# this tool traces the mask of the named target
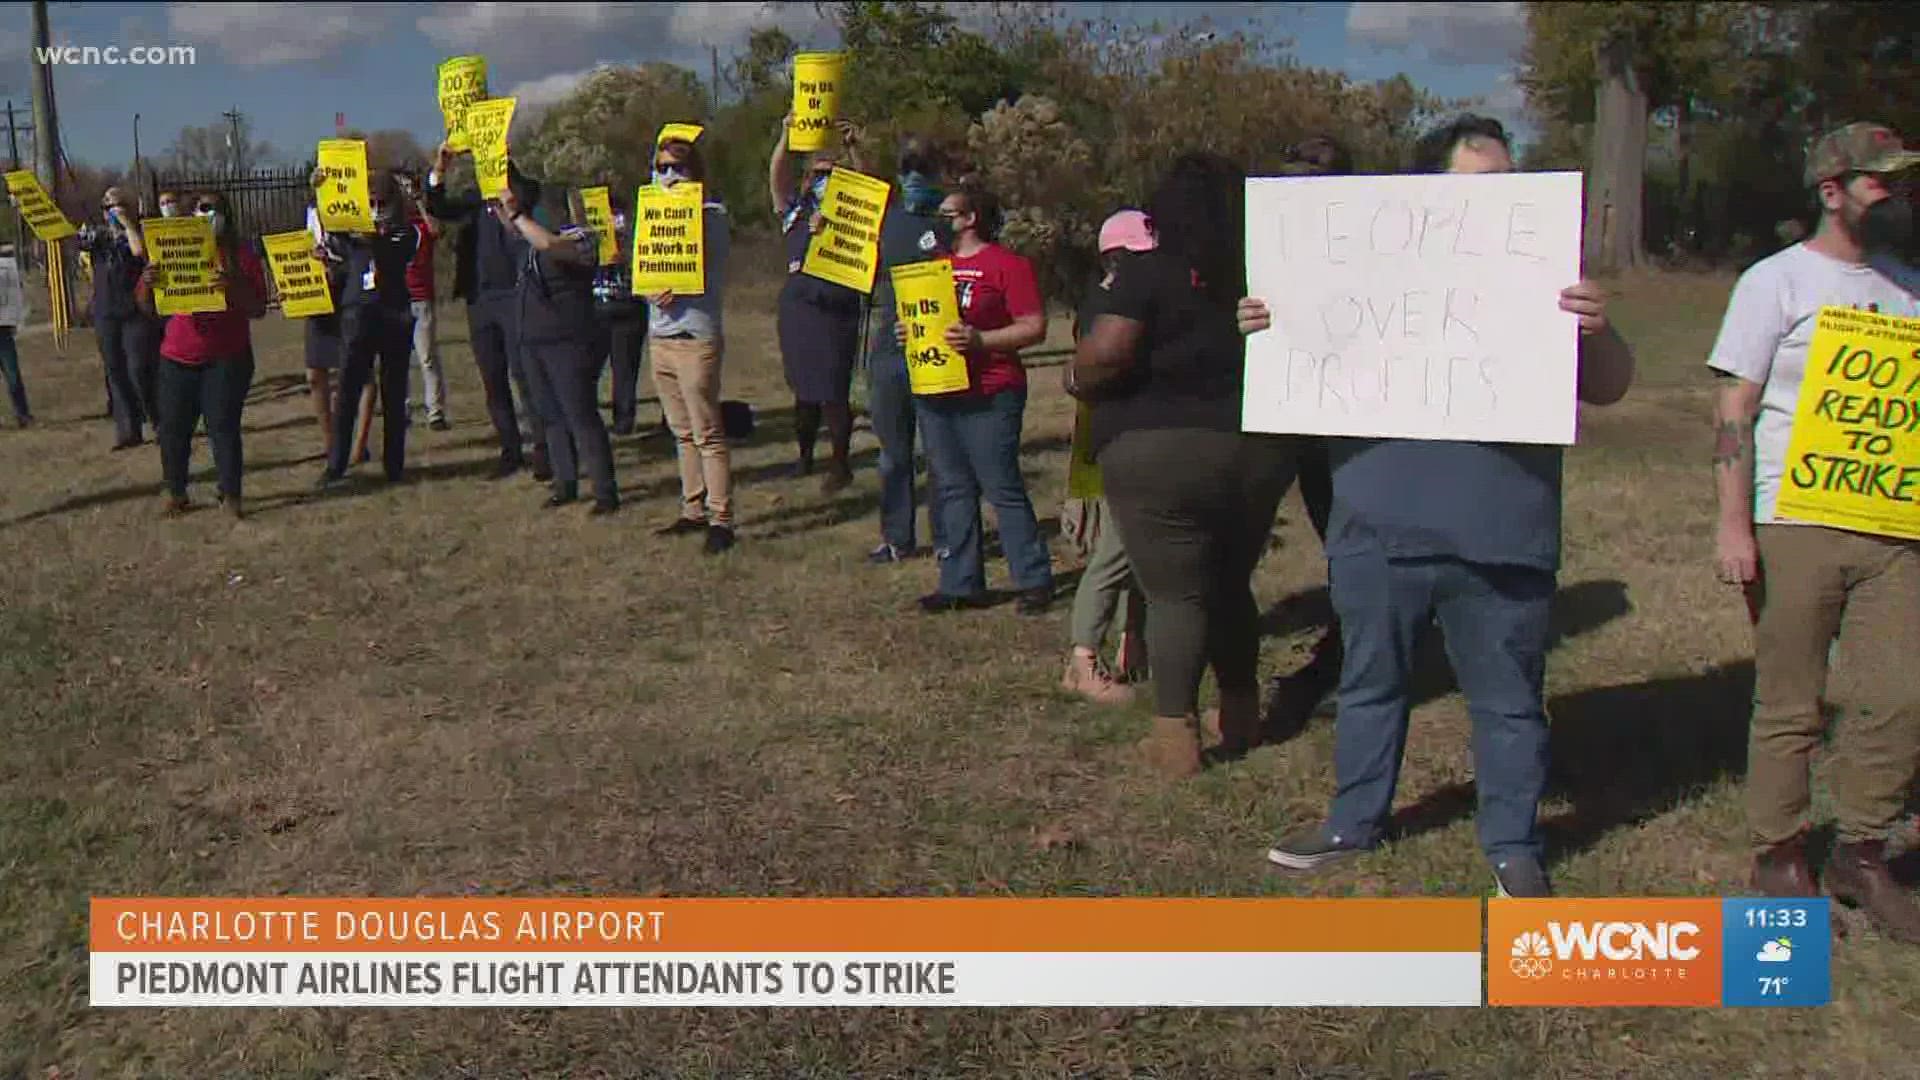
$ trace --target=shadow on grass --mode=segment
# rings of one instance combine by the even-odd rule
[[[244,404],[251,406],[284,397],[307,394],[307,377],[303,374],[278,374],[255,380],[249,389]]]
[[[164,482],[157,477],[151,484],[125,485],[72,497],[42,509],[0,522],[0,530],[69,512],[107,506],[138,499],[158,499],[164,489]],[[261,463],[248,462],[245,469],[246,476],[320,463],[320,457],[316,454]],[[193,471],[188,479],[191,484],[209,484],[215,479],[215,469],[209,463]]]

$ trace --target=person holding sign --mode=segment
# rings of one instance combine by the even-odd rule
[[[1820,137],[1808,153],[1805,180],[1822,209],[1815,235],[1748,268],[1736,284],[1707,364],[1723,378],[1715,410],[1714,472],[1718,497],[1716,567],[1720,581],[1743,590],[1754,628],[1755,687],[1749,737],[1746,799],[1755,891],[1768,896],[1815,896],[1807,855],[1811,763],[1826,728],[1821,707],[1835,637],[1862,673],[1859,704],[1833,738],[1838,835],[1823,877],[1830,894],[1864,909],[1886,935],[1920,944],[1920,907],[1885,867],[1885,842],[1899,819],[1920,759],[1920,681],[1912,673],[1916,627],[1920,627],[1920,336],[1920,300],[1867,265],[1868,218],[1895,196],[1896,175],[1920,165],[1920,158],[1883,125],[1853,124]]]
[[[1479,838],[1502,896],[1551,896],[1535,819],[1548,768],[1548,724],[1542,695],[1550,610],[1560,558],[1561,458],[1560,446],[1389,438],[1339,438],[1330,441],[1334,491],[1327,541],[1331,598],[1342,629],[1344,657],[1335,748],[1337,791],[1326,822],[1282,837],[1268,852],[1269,862],[1291,870],[1312,870],[1376,845],[1389,818],[1411,710],[1410,683],[1415,641],[1437,616],[1472,718]],[[1609,405],[1625,395],[1633,379],[1634,357],[1606,318],[1605,293],[1583,280],[1559,293],[1558,310],[1571,317],[1578,344],[1577,397],[1590,404]],[[1417,147],[1416,172],[1462,174],[1509,173],[1515,168],[1505,130],[1496,120],[1466,115],[1424,136]],[[1271,321],[1263,300],[1252,299],[1242,311],[1248,331],[1264,329]]]
[[[91,313],[96,339],[107,378],[110,411],[116,430],[114,452],[144,444],[144,424],[157,422],[154,396],[160,338],[160,324],[141,310],[134,294],[149,253],[129,199],[119,187],[110,187],[101,197],[105,228],[84,227],[80,232],[80,246],[88,253],[94,269]]]
[[[393,484],[403,480],[407,423],[405,404],[409,382],[412,339],[411,297],[406,276],[421,237],[419,231],[406,220],[401,186],[393,173],[382,170],[369,184],[368,207],[376,229],[372,234],[346,236],[345,286],[339,303],[344,354],[340,385],[341,405],[360,400],[377,367],[379,395],[384,405],[382,461],[386,481]],[[331,453],[318,485],[324,490],[343,480],[349,467],[349,451],[354,435],[354,411],[344,406],[337,411]]]
[[[614,246],[613,260],[597,267],[593,280],[594,312],[598,336],[596,349],[612,370],[611,400],[612,435],[624,437],[634,433],[637,421],[638,379],[645,358],[647,309],[644,299],[634,296],[630,274],[633,234],[627,199],[615,191],[607,194],[607,209]]]
[[[829,433],[833,464],[822,483],[822,494],[833,494],[851,485],[850,447],[853,417],[850,402],[851,375],[859,344],[862,304],[859,292],[802,272],[809,245],[823,227],[821,209],[829,179],[842,157],[830,149],[817,149],[807,156],[803,182],[796,187],[787,176],[793,117],[789,116],[781,123],[769,164],[769,189],[775,215],[781,222],[786,254],[786,278],[778,300],[777,328],[786,380],[794,396],[795,430],[798,454],[795,476],[806,477],[813,471],[816,441],[823,417]],[[848,166],[860,170],[857,129],[845,120],[839,126]]]
[[[15,337],[17,329],[25,324],[29,311],[12,241],[0,241],[0,377],[4,377],[16,422],[22,430],[32,425],[33,419],[20,369]]]
[[[683,498],[676,521],[658,530],[659,535],[704,534],[706,554],[719,555],[734,547],[730,458],[721,405],[721,366],[724,349],[723,294],[730,240],[729,218],[720,202],[708,200],[702,204],[702,290],[700,296],[679,296],[670,291],[650,292],[650,345],[656,389],[667,423],[674,436]],[[694,143],[670,138],[657,146],[652,184],[670,188],[683,184],[704,184],[707,178],[704,157]]]
[[[263,265],[241,238],[224,195],[208,191],[194,201],[194,214],[208,224],[214,241],[215,262],[212,282],[223,304],[222,310],[171,315],[165,319],[156,381],[157,431],[166,495],[163,511],[171,517],[189,509],[187,490],[193,434],[203,417],[215,463],[220,503],[230,516],[241,518],[243,462],[241,414],[255,372],[249,322],[264,315],[268,295]],[[156,289],[165,289],[165,275],[155,261],[143,269],[138,297],[143,309],[156,315]]]
[[[938,214],[953,228],[952,265],[960,317],[946,331],[945,342],[965,356],[969,388],[944,394],[916,396],[916,413],[932,462],[945,544],[938,549],[939,587],[918,601],[922,612],[937,613],[983,607],[987,602],[980,503],[983,498],[994,507],[1021,614],[1040,615],[1050,607],[1054,587],[1049,550],[1040,533],[1020,465],[1020,444],[1028,384],[1018,351],[1043,341],[1047,331],[1045,310],[1031,263],[995,242],[1002,219],[998,197],[980,186],[964,185],[944,197]],[[896,342],[907,345],[905,322],[895,324]]]

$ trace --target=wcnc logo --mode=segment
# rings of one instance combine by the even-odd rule
[[[1488,943],[1508,942],[1507,956],[1491,951],[1488,976],[1489,1003],[1519,1005],[1718,1005],[1720,994],[1721,907],[1715,900],[1493,900],[1488,907]]]

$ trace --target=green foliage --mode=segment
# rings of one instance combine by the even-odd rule
[[[862,0],[821,5],[839,31],[842,48],[851,55],[840,99],[843,114],[855,117],[878,117],[931,109],[977,115],[1004,99],[1018,96],[1021,86],[1013,65],[985,37],[964,29],[942,5],[912,2],[890,3]]]
[[[627,67],[604,67],[592,72],[570,96],[545,112],[531,137],[516,140],[512,154],[530,172],[547,182],[577,187],[606,184],[629,194],[650,176],[654,139],[663,123],[699,120],[708,113],[709,99],[698,78],[689,71],[664,63]]]

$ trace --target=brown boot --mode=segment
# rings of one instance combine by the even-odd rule
[[[1803,835],[1756,854],[1753,865],[1752,886],[1758,895],[1768,897],[1817,897],[1806,857],[1805,839]]]
[[[1150,766],[1164,776],[1175,779],[1191,777],[1202,770],[1201,745],[1195,719],[1190,717],[1153,717],[1149,734],[1137,745]]]
[[[1920,944],[1920,909],[1911,893],[1894,879],[1886,866],[1883,840],[1836,844],[1826,868],[1825,884],[1832,896],[1846,905],[1863,908],[1882,934],[1904,943]]]
[[[1133,688],[1117,681],[1096,656],[1075,648],[1070,652],[1061,684],[1063,689],[1097,704],[1113,706],[1125,705],[1134,699]]]

